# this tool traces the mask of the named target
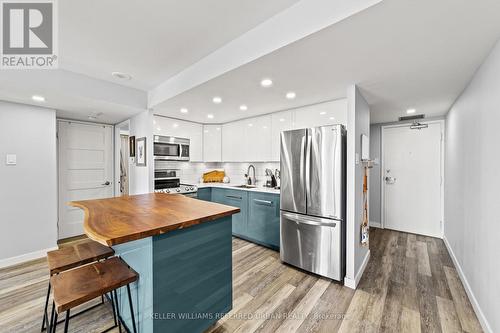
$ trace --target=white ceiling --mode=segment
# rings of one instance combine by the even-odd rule
[[[155,107],[155,113],[173,117],[207,123],[221,123],[237,119],[337,98],[344,97],[349,84],[358,84],[372,109],[372,123],[395,121],[408,108],[416,108],[418,112],[431,116],[445,114],[500,36],[500,2],[496,0],[438,0],[384,0],[383,2],[334,25],[177,96]],[[265,76],[273,79],[274,87],[265,89],[259,86],[259,82]],[[286,100],[284,96],[289,89],[295,91],[298,97],[292,101]],[[211,102],[214,95],[222,97],[223,103],[216,105]],[[185,115],[178,112],[181,107],[189,108],[189,113]],[[248,110],[243,112],[238,109],[240,104],[247,104]],[[215,114],[214,119],[207,119],[207,113]]]
[[[299,0],[223,0],[211,1],[189,0],[151,0],[147,1],[99,0],[59,0],[59,48],[61,68],[84,74],[96,78],[112,81],[144,90],[151,89],[250,29],[297,2]],[[111,76],[112,71],[126,72],[132,75],[133,79],[129,81],[120,81]]]

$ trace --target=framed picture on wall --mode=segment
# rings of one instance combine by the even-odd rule
[[[135,136],[130,136],[129,139],[129,156],[131,157],[135,157],[136,153],[136,143]]]
[[[138,138],[136,141],[136,165],[139,166],[146,166],[146,137],[141,137],[143,138]]]

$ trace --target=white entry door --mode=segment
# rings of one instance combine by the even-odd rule
[[[70,201],[113,197],[113,169],[112,126],[65,121],[60,120],[58,124],[59,205],[58,234],[59,239],[71,237],[83,234],[83,221],[84,215],[82,210],[68,205]]]
[[[384,193],[384,227],[395,230],[436,237],[442,237],[442,122],[434,122],[427,124],[429,128],[417,129],[410,129],[410,126],[386,127],[382,128],[383,146],[383,160],[382,181]]]

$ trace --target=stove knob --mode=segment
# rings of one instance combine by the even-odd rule
[[[178,192],[182,191],[180,189],[176,189],[177,193]]]
[[[194,187],[190,187],[190,190],[194,190]]]
[[[170,190],[166,189],[164,193],[170,193]]]

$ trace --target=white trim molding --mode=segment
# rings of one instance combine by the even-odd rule
[[[0,259],[0,268],[3,268],[23,263],[29,261],[45,257],[47,253],[47,252],[58,249],[58,245],[53,247],[44,249],[41,250],[28,253],[13,257],[2,259]]]
[[[344,281],[344,285],[349,288],[354,289],[356,289],[359,282],[366,268],[370,258],[370,249],[366,254],[362,264],[355,276],[355,279],[352,279],[345,277]]]
[[[487,333],[494,333],[476,298],[460,265],[445,235],[443,239],[447,249],[450,255],[467,294],[469,298],[483,330]]]
[[[382,224],[380,222],[370,221],[369,222],[369,227],[382,228]]]

